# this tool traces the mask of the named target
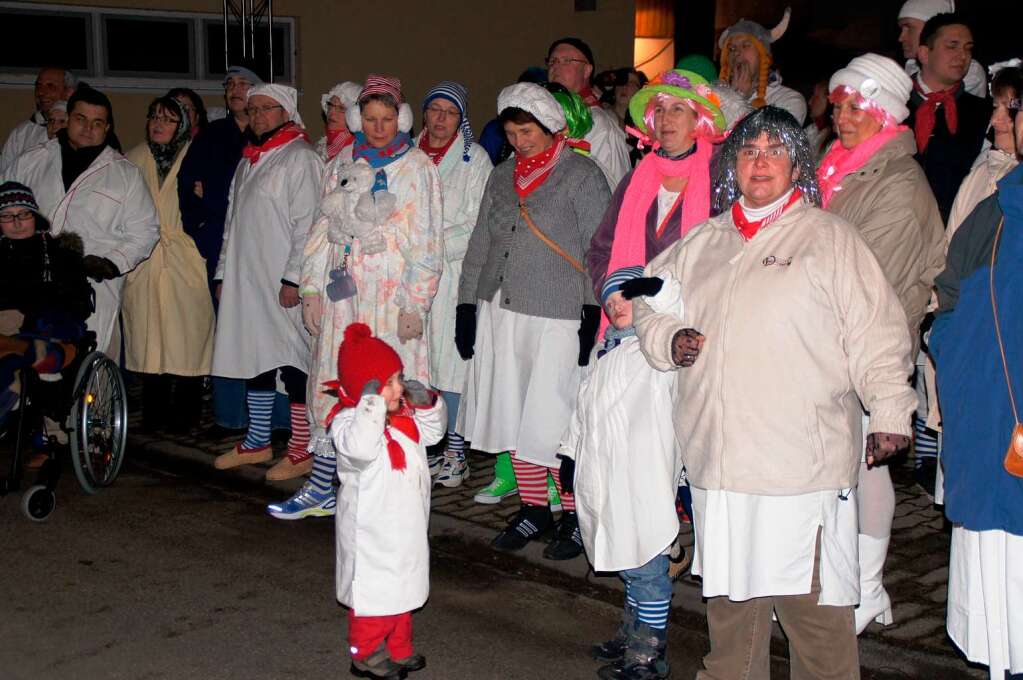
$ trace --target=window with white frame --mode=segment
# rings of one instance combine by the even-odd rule
[[[219,91],[225,72],[225,39],[233,61],[242,55],[242,35],[240,26],[230,21],[225,33],[223,14],[145,10],[129,10],[71,5],[0,1],[0,25],[4,26],[4,40],[0,42],[0,84],[15,85],[32,83],[38,70],[47,65],[65,66],[95,86],[107,89],[160,90],[173,86],[186,86],[201,91]],[[265,74],[269,69],[270,53],[272,48],[274,82],[294,84],[295,62],[295,19],[287,17],[274,18],[272,31],[257,27],[255,38],[255,59]]]

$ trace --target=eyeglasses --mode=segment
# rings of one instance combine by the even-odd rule
[[[430,106],[425,109],[427,113],[430,113],[439,118],[443,118],[448,116],[455,117],[460,117],[461,115],[458,110],[450,110],[435,106]]]
[[[272,111],[276,109],[283,109],[284,107],[280,105],[267,105],[269,106],[257,107],[248,107],[244,110],[249,117],[253,117],[258,114],[267,115]]]
[[[328,102],[326,106],[328,112],[333,111],[346,112],[346,107],[342,104],[337,104]]]
[[[547,60],[546,64],[548,68],[551,68],[558,65],[565,66],[575,63],[588,64],[589,62],[584,59],[573,58],[569,57],[553,57]]]
[[[746,147],[740,148],[737,154],[738,160],[748,162],[755,162],[762,154],[768,162],[776,162],[789,156],[788,148],[782,145],[778,145],[765,148],[755,147]]]
[[[31,221],[36,217],[34,212],[26,210],[19,213],[13,214],[4,214],[0,215],[0,223],[4,224],[8,224],[12,223],[16,220],[22,223]]]
[[[180,122],[180,118],[175,118],[164,115],[152,115],[147,118],[151,121],[163,124],[171,124],[176,125]]]

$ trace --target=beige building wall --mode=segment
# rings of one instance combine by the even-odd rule
[[[361,80],[371,71],[401,77],[404,91],[417,114],[422,95],[436,82],[447,79],[463,82],[470,90],[470,118],[477,133],[495,113],[498,90],[510,83],[528,66],[541,65],[551,40],[571,34],[591,43],[599,70],[633,63],[634,2],[630,0],[596,0],[597,11],[576,12],[573,0],[431,0],[395,0],[386,3],[356,2],[345,0],[275,0],[274,16],[296,18],[296,84],[300,91],[300,111],[314,139],[322,133],[319,98],[338,80]],[[106,90],[113,103],[118,134],[126,150],[142,140],[145,109],[157,92],[136,93]],[[215,0],[97,0],[93,2],[70,0],[54,3],[37,0],[43,4],[65,4],[220,13],[223,5]],[[30,88],[8,88],[0,91],[5,106],[0,107],[0,140],[32,111],[33,100]],[[204,94],[207,106],[223,106],[222,97]]]

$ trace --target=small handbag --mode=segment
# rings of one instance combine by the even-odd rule
[[[1012,411],[1015,423],[1003,464],[1007,472],[1013,476],[1023,478],[1023,424],[1020,420],[1014,394],[1014,390],[1001,332],[994,280],[996,255],[1004,223],[1004,216],[996,231],[992,248],[989,279],[989,286],[995,331],[998,344]]]
[[[355,282],[348,269],[348,263],[350,251],[350,245],[344,245],[344,255],[341,264],[328,272],[330,283],[326,285],[325,289],[328,299],[332,302],[338,302],[355,296],[357,292],[357,288]]]

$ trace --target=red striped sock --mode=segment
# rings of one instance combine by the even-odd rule
[[[307,450],[310,438],[310,428],[306,410],[306,404],[299,404],[291,403],[290,407],[291,437],[288,442],[287,455],[294,465],[309,458],[310,454]]]
[[[520,500],[524,505],[543,506],[548,506],[547,477],[548,471],[546,467],[521,460],[517,457],[516,452],[512,450],[511,455],[512,464],[516,479]]]
[[[560,497],[563,511],[574,512],[576,509],[574,499],[574,495],[563,490],[561,484],[559,473],[559,469],[552,468],[551,473],[556,487]]]

